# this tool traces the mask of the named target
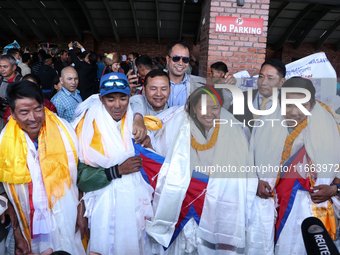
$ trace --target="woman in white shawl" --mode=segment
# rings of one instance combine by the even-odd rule
[[[248,145],[242,129],[239,125],[215,125],[215,120],[223,119],[235,123],[239,123],[231,114],[221,107],[223,103],[223,97],[221,92],[207,86],[199,88],[189,96],[180,125],[179,131],[160,171],[154,197],[154,208],[155,216],[152,222],[147,222],[147,231],[154,239],[168,249],[164,252],[158,249],[158,253],[173,254],[245,254],[245,235],[249,208],[254,198],[257,186],[257,179],[247,179],[245,174],[240,173],[240,168],[247,165]]]

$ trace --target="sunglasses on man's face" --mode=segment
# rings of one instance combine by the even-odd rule
[[[170,59],[171,58],[173,62],[177,62],[181,60],[179,59],[182,59],[182,62],[186,64],[189,63],[189,59],[190,61],[189,57],[181,56],[176,55],[172,57],[169,55]]]
[[[120,89],[124,89],[128,86],[128,82],[125,81],[127,80],[122,80],[118,79],[120,80],[107,80],[102,83],[101,88],[102,89],[109,90],[113,88],[114,87],[116,87]]]

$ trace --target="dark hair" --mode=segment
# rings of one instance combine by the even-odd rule
[[[39,56],[38,52],[34,52],[32,55],[32,59],[33,63],[39,62],[40,58],[39,60]]]
[[[152,59],[147,55],[141,55],[136,61],[135,65],[138,67],[139,66],[144,66],[146,69],[151,70],[152,70],[152,64],[153,66]]]
[[[95,65],[97,62],[97,56],[95,52],[91,51],[88,55],[88,58],[91,65]]]
[[[32,74],[26,74],[22,79],[22,80],[26,80],[30,79],[34,81],[40,88],[41,84],[41,81],[39,76],[35,74],[31,73]]]
[[[145,76],[144,85],[145,86],[147,85],[148,81],[149,78],[160,77],[164,76],[165,78],[166,76],[169,82],[169,88],[170,86],[170,80],[167,73],[162,70],[158,69],[154,69],[152,70]]]
[[[66,53],[68,54],[68,51],[66,50],[61,50],[60,53],[60,55],[64,55],[62,54]]]
[[[188,49],[189,53],[189,57],[190,55],[190,51],[189,47],[185,41],[177,39],[177,40],[172,41],[168,46],[168,54],[170,57],[172,50],[172,49],[175,45],[179,44],[183,46],[183,47]]]
[[[42,62],[46,62],[48,60],[52,58],[53,57],[49,54],[45,54],[42,60],[44,61]]]
[[[7,95],[8,103],[11,110],[14,111],[15,107],[15,100],[24,98],[28,98],[35,99],[39,104],[43,104],[44,99],[42,90],[38,87],[36,83],[27,80],[23,80],[16,83],[14,83],[8,86],[6,91]]]
[[[201,95],[206,94],[208,95],[208,93],[200,88],[203,88],[208,91],[213,95],[217,94],[208,87],[209,86],[203,86],[205,87],[198,88],[192,93],[191,93],[186,102],[185,106],[185,110],[193,120],[195,124],[201,132],[204,137],[206,137],[205,132],[205,130],[203,126],[198,120],[193,108],[198,104],[201,99]],[[222,89],[215,89],[215,90],[220,98],[222,103],[221,107],[223,107],[224,101],[224,99]]]
[[[53,88],[50,96],[51,98],[58,92],[56,88],[54,86],[58,84],[60,81],[60,75],[55,75],[53,79]]]
[[[280,77],[281,78],[285,78],[286,74],[286,69],[285,64],[281,61],[277,59],[272,59],[270,60],[266,60],[261,66],[261,70],[265,65],[269,65],[273,67],[277,70],[277,72]]]
[[[71,255],[71,254],[65,251],[54,251],[54,252],[50,254],[52,255]]]
[[[52,84],[55,85],[59,83],[60,81],[60,75],[55,75],[53,79],[53,80]]]
[[[10,48],[12,49],[8,49],[7,54],[13,56],[14,57],[18,52],[20,55],[20,50],[16,48]]]
[[[31,57],[29,53],[24,53],[22,56],[22,62],[25,63],[29,61]]]
[[[38,55],[40,59],[43,59],[46,53],[43,49],[41,49],[38,51]]]
[[[158,64],[160,62],[160,58],[161,57],[157,56],[153,58]]]
[[[139,54],[135,52],[130,52],[128,55],[132,54],[133,56],[133,58],[137,59],[139,56]]]
[[[226,64],[222,62],[217,62],[213,63],[210,67],[211,69],[215,69],[216,71],[220,71],[224,73],[225,75],[228,71],[228,68]]]
[[[16,65],[16,61],[14,57],[12,55],[6,54],[1,56],[0,55],[0,60],[9,60],[9,61],[12,66]]]
[[[279,97],[281,94],[281,89],[284,88],[301,88],[306,89],[310,92],[311,96],[310,102],[312,106],[315,102],[315,97],[316,91],[314,86],[311,80],[297,76],[296,76],[287,80],[282,86],[279,92]],[[295,93],[298,94],[300,93]]]

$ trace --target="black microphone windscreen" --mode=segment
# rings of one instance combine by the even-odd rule
[[[305,246],[308,255],[340,255],[338,250],[323,224],[318,218],[314,217],[310,217],[305,219],[302,223],[301,228]]]

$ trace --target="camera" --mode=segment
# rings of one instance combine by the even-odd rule
[[[73,48],[77,47],[77,42],[73,42]]]

